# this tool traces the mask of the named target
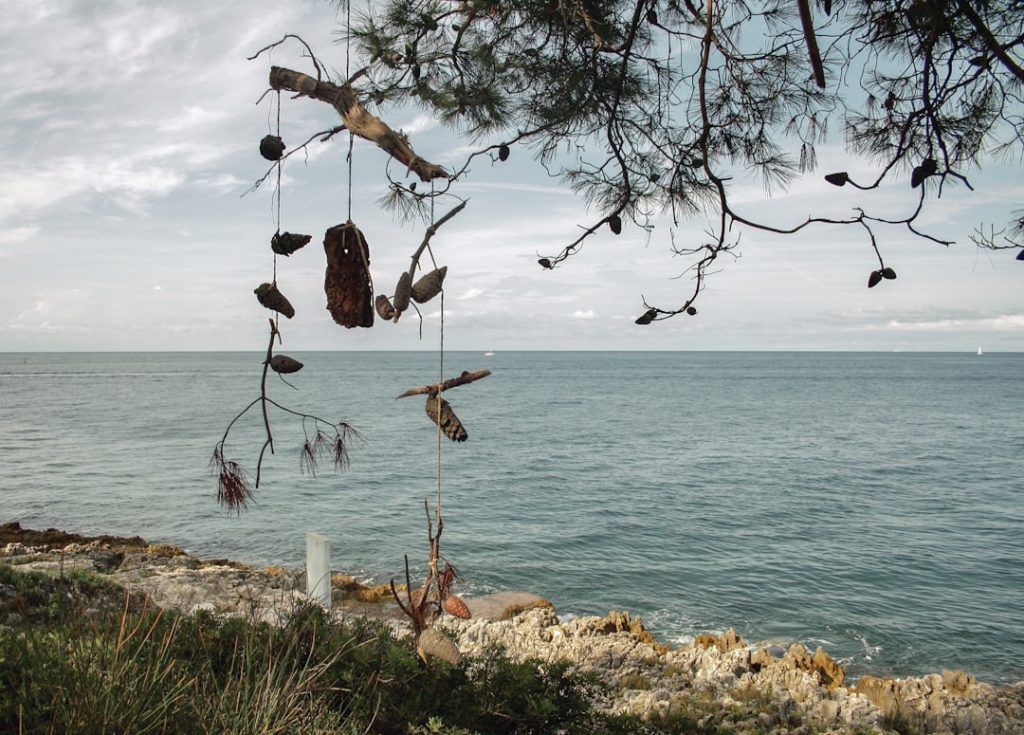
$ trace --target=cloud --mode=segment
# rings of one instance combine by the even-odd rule
[[[572,313],[571,318],[578,320],[595,320],[598,318],[598,314],[594,310],[590,309],[588,310],[577,310]]]
[[[41,231],[41,227],[37,225],[28,225],[26,226],[20,226],[5,230],[0,230],[0,245],[19,243],[29,239],[35,236]]]
[[[885,332],[1024,332],[1024,314],[1007,314],[993,317],[968,319],[945,319],[925,321],[904,321],[893,319],[881,324],[864,324],[860,329],[866,332],[880,331]]]
[[[485,290],[478,288],[471,288],[456,298],[456,300],[461,301],[471,300],[476,298],[483,294]]]

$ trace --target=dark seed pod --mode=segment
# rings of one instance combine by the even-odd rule
[[[426,303],[440,293],[447,270],[447,265],[428,273],[421,277],[411,288],[411,298],[418,303]]]
[[[821,4],[823,10],[827,16],[831,16],[832,6],[832,0],[822,0]]]
[[[915,167],[912,172],[911,182],[912,188],[917,188],[927,178],[938,172],[938,164],[933,158],[925,158],[919,166]]]
[[[656,12],[653,8],[647,11],[646,18],[648,23],[652,25],[658,25],[658,17]]]
[[[498,154],[500,161],[504,162],[507,160],[510,154],[510,149],[508,145],[502,144],[499,148]]]
[[[439,396],[428,395],[426,402],[425,411],[432,421],[440,426],[442,432],[453,441],[462,442],[467,440],[468,433],[447,401]]]
[[[695,307],[691,306],[686,309],[686,313],[691,316],[693,316],[697,314],[697,310]]]
[[[879,270],[870,272],[872,273],[869,275],[868,284],[868,288],[872,288],[879,284],[883,278],[883,273]]]
[[[542,267],[546,269],[552,269],[553,265],[551,261],[547,258],[540,258],[537,263]]]
[[[383,320],[390,320],[395,316],[395,312],[394,308],[386,295],[381,294],[376,297],[375,306],[377,313]]]
[[[896,273],[891,267],[885,267],[880,271],[883,278],[890,280],[894,280],[898,277]]]
[[[1015,259],[1019,261],[1024,261],[1024,249],[1023,249],[1018,252],[1018,253]]]
[[[281,233],[279,232],[272,236],[271,247],[273,252],[281,255],[288,256],[308,244],[311,239],[311,235],[294,234],[289,232]]]
[[[608,220],[609,227],[613,233],[617,235],[621,233],[622,227],[622,222],[620,217],[616,214],[611,216]]]
[[[649,325],[654,319],[657,315],[657,311],[653,308],[646,311],[645,313],[635,320],[635,324],[640,325]]]
[[[261,140],[259,148],[262,156],[269,161],[276,161],[280,160],[286,147],[281,138],[273,135],[267,135]]]
[[[270,368],[280,374],[287,374],[297,372],[303,368],[303,364],[297,360],[286,355],[279,354],[272,357],[269,362]]]
[[[409,307],[411,296],[411,280],[408,272],[403,272],[398,281],[393,298],[393,306],[396,313],[396,317],[403,312]]]
[[[824,177],[827,182],[835,186],[844,186],[849,180],[848,172],[842,171],[844,172],[837,172],[828,174]]]
[[[294,317],[295,313],[294,308],[284,295],[277,288],[276,283],[261,283],[254,291],[260,303],[267,308],[277,312],[290,319]]]

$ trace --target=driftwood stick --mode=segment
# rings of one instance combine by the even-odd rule
[[[413,388],[396,397],[396,400],[400,398],[416,395],[421,395],[426,394],[435,395],[451,388],[467,384],[486,377],[490,375],[491,371],[486,369],[470,373],[467,371],[462,372],[460,376],[439,383]]]
[[[348,129],[354,134],[372,142],[403,164],[424,182],[439,178],[448,178],[449,174],[444,168],[420,158],[415,153],[404,135],[393,130],[384,122],[366,110],[360,102],[350,84],[339,86],[328,81],[320,81],[300,72],[272,65],[269,78],[271,88],[278,91],[285,90],[330,104],[339,113]]]

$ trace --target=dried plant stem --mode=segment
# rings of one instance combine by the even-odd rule
[[[269,319],[270,329],[270,338],[267,350],[267,355],[263,367],[261,382],[261,392],[259,400],[261,405],[266,437],[258,458],[255,484],[255,488],[259,487],[263,457],[267,448],[274,454],[273,439],[267,409],[268,398],[266,392],[266,385],[270,362],[273,354],[274,337],[280,338],[280,334],[273,319]]]

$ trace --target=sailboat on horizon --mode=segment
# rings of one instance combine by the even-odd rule
[[[977,351],[977,355],[980,356],[981,356],[984,354],[981,347],[979,346]]]

